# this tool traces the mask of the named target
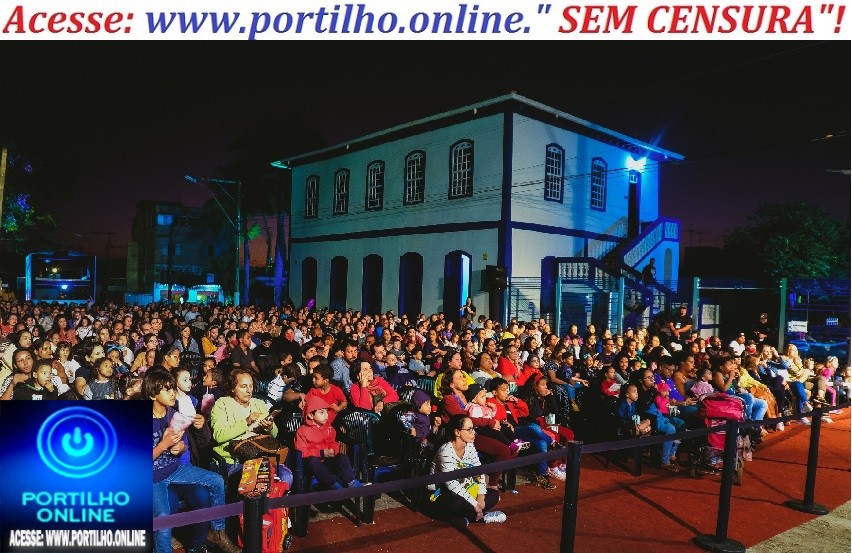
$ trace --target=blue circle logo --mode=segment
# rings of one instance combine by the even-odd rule
[[[117,451],[117,435],[113,426],[103,415],[89,408],[83,407],[68,407],[60,410],[48,417],[40,427],[37,437],[37,447],[41,458],[45,465],[57,474],[70,478],[85,478],[97,474],[109,466]]]

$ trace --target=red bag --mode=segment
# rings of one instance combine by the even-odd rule
[[[708,428],[726,424],[728,420],[745,421],[745,401],[734,395],[720,393],[706,396],[701,400],[699,414],[705,418],[705,423]],[[725,442],[725,432],[718,432],[708,435],[708,443],[712,448],[723,450]]]
[[[286,545],[288,533],[288,508],[276,508],[262,516],[262,532],[261,553],[281,553],[286,549]],[[289,483],[280,481],[275,481],[271,485],[268,495],[269,498],[275,498],[284,496],[290,488]],[[241,531],[243,528],[244,522],[242,513],[239,517]],[[239,547],[243,547],[241,534],[238,538],[238,543]]]

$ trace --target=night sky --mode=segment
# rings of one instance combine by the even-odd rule
[[[835,171],[850,169],[850,41],[823,42],[571,42],[557,42],[430,42],[120,43],[4,43],[0,133],[8,133],[24,155],[44,156],[57,151],[70,160],[66,197],[56,202],[61,241],[69,247],[103,255],[106,237],[92,231],[113,231],[112,244],[124,247],[130,235],[131,220],[138,200],[168,200],[199,206],[210,196],[182,180],[183,175],[211,176],[235,154],[227,146],[257,120],[275,114],[284,119],[296,112],[332,144],[514,91],[568,113],[684,155],[685,161],[662,170],[661,214],[683,220],[683,245],[721,245],[720,235],[743,222],[764,201],[805,201],[818,204],[848,225],[850,214],[850,177]]]

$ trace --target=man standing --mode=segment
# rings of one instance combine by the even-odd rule
[[[766,341],[771,332],[771,328],[768,322],[768,314],[764,312],[765,313],[760,313],[758,322],[755,325],[752,331],[752,338],[756,343],[759,349]]]
[[[650,258],[648,264],[643,268],[642,273],[642,282],[645,284],[652,284],[656,283],[656,275],[655,258]]]

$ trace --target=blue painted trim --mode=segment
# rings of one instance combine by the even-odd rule
[[[404,227],[345,233],[322,235],[311,237],[295,237],[290,239],[292,244],[340,241],[368,238],[382,238],[411,235],[448,233],[465,231],[498,229],[501,221],[478,221],[476,222],[453,223],[412,227]]]
[[[597,240],[617,242],[624,239],[621,237],[582,230],[558,227],[518,221],[515,221],[510,224],[513,229],[533,231],[545,234],[567,236],[593,239]]]
[[[497,265],[506,267],[506,277],[511,283],[512,271],[512,211],[513,153],[514,149],[513,140],[514,136],[513,117],[513,112],[508,108],[504,113],[503,132],[503,150],[502,154],[503,160],[502,169],[503,173],[500,224],[498,228],[498,254]],[[499,297],[499,313],[505,318],[506,312],[506,290]]]

